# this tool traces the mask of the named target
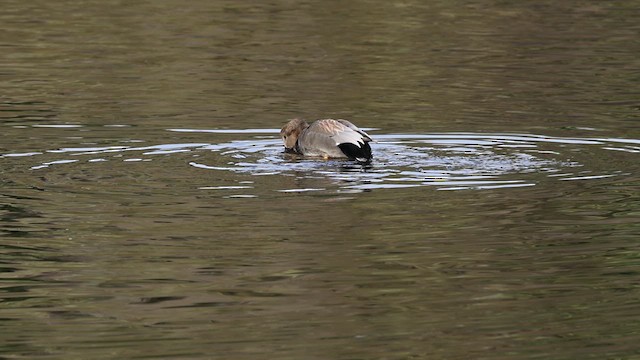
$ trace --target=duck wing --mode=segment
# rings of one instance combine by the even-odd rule
[[[360,129],[355,125],[347,120],[341,119],[337,119],[336,121],[349,128],[352,130],[357,132],[362,135],[365,140],[365,142],[369,141],[373,141],[373,140],[367,133]]]
[[[368,162],[371,158],[371,150],[368,142],[372,141],[371,137],[351,123],[345,120],[324,119],[314,122],[306,129],[301,137],[299,144],[302,151],[311,154],[318,151],[333,157],[344,157],[344,156],[364,162]]]
[[[370,136],[349,121],[345,120],[323,119],[325,120],[319,120],[311,124],[307,131],[311,133],[311,132],[328,136],[333,140],[336,146],[342,143],[363,144],[372,140]]]

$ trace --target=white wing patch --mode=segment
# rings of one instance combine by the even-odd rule
[[[331,136],[337,146],[338,145],[344,143],[351,143],[360,147],[365,143],[364,137],[359,133],[349,128],[344,127],[346,128],[335,135]]]

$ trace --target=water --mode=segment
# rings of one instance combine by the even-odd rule
[[[523,3],[497,2],[267,2],[249,5],[229,1],[180,3],[169,0],[154,3],[6,1],[0,14],[0,84],[0,312],[0,358],[377,359],[637,359],[640,212],[639,41],[638,2],[595,4],[582,1]],[[283,153],[277,129],[290,117],[351,119],[374,137],[374,160],[369,166],[341,160],[307,159]]]

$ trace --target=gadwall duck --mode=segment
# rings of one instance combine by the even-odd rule
[[[290,121],[281,129],[280,134],[284,142],[285,152],[295,153],[307,156],[316,156],[326,158],[347,158],[366,163],[370,161],[372,157],[370,145],[368,143],[372,140],[370,136],[349,121],[340,119],[336,120],[332,119],[328,119],[318,120],[310,124],[303,120],[299,119],[294,119]]]

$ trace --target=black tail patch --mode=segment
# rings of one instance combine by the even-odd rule
[[[370,162],[372,157],[371,149],[369,144],[366,142],[360,146],[356,145],[352,143],[342,143],[337,145],[343,153],[350,159],[355,160],[366,163]]]

